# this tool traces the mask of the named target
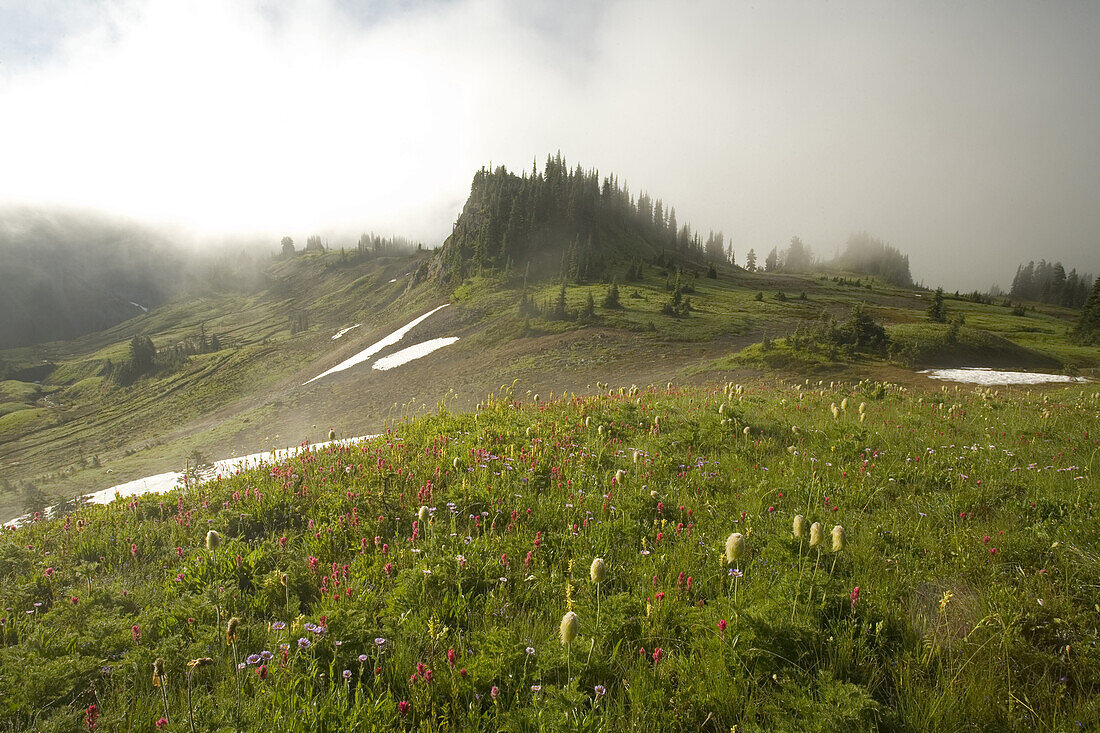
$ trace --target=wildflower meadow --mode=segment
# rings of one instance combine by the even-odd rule
[[[1034,391],[768,381],[701,388],[666,385],[537,398],[504,387],[466,414],[448,411],[392,424],[383,434],[361,443],[305,450],[291,459],[177,489],[36,521],[0,534],[0,729],[45,731],[395,730],[1018,731],[1100,730],[1100,534],[1097,526],[1100,389],[1091,384]]]

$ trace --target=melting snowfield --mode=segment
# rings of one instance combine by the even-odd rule
[[[332,340],[336,340],[340,338],[352,329],[357,328],[361,326],[361,324],[355,324],[352,326],[346,327],[337,332],[336,334],[331,337]]]
[[[373,369],[384,371],[391,369],[427,355],[443,347],[455,343],[460,337],[444,337],[434,339],[408,347],[388,356],[378,359],[373,365]]]
[[[316,450],[332,445],[350,445],[368,440],[377,436],[368,435],[262,452],[220,460],[214,463],[202,473],[201,480],[233,474],[263,465],[277,463],[304,450]],[[93,504],[106,504],[118,499],[123,499],[153,493],[166,493],[181,484],[184,476],[183,472],[168,472],[140,478],[85,495],[84,499]],[[3,525],[18,527],[29,519],[29,515],[25,515],[7,522]],[[54,508],[49,506],[42,514],[49,516]]]
[[[923,370],[919,373],[928,375],[932,379],[979,384],[986,386],[1015,385],[1026,385],[1050,383],[1088,382],[1086,378],[1077,378],[1065,375],[1031,372],[1001,371],[980,367],[969,368],[951,368]]]
[[[410,330],[436,312],[450,304],[444,304],[419,317],[373,344],[371,346],[304,383],[303,386],[334,373],[345,370],[369,359],[383,349],[400,341]]]

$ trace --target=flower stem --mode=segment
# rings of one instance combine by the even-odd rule
[[[190,728],[193,733],[195,733],[195,727],[193,717],[192,695],[191,691],[192,673],[189,669],[187,676],[187,692],[188,712]]]

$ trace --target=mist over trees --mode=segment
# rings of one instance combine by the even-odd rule
[[[831,268],[876,276],[892,284],[909,287],[913,285],[908,256],[886,243],[865,233],[849,236],[844,252],[829,264]]]
[[[810,249],[799,237],[794,236],[785,252],[783,260],[783,269],[790,272],[805,272],[811,270],[814,264],[814,258]]]
[[[560,154],[548,158],[541,173],[535,165],[518,176],[501,166],[490,171],[484,167],[474,175],[469,199],[436,261],[437,273],[448,279],[460,279],[483,269],[527,273],[534,277],[563,273],[578,281],[608,279],[612,264],[637,258],[652,259],[667,253],[698,261],[726,258],[723,234],[712,234],[706,243],[686,224],[678,224],[674,208],[644,192],[636,197],[612,175],[601,178],[596,170],[570,169]]]
[[[397,256],[410,254],[423,249],[423,244],[408,238],[399,236],[386,237],[372,233],[363,233],[357,243],[357,251],[364,254],[371,254],[381,256]]]
[[[120,323],[161,304],[178,294],[256,287],[263,282],[261,264],[267,257],[260,248],[216,247],[200,252],[186,249],[157,231],[123,220],[65,210],[48,210],[12,207],[0,211],[0,341],[0,348],[73,338]]]
[[[1033,261],[1018,266],[1009,294],[1011,298],[1018,300],[1029,300],[1067,307],[1078,308],[1083,307],[1089,298],[1090,288],[1093,283],[1093,276],[1089,274],[1078,274],[1074,268],[1067,274],[1061,262],[1050,263],[1042,259],[1037,264]]]

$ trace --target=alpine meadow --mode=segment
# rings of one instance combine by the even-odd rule
[[[0,731],[626,731],[793,732],[1100,731],[1100,221],[1094,209],[1100,97],[1086,70],[1100,65],[1100,11],[1086,6],[811,3],[508,3],[498,0],[350,4],[323,0],[196,2],[86,0],[0,9],[0,150]]]

